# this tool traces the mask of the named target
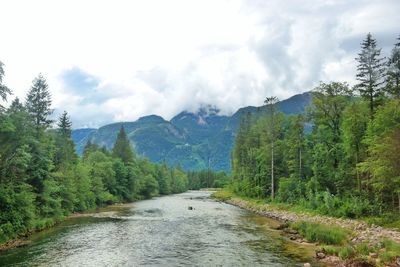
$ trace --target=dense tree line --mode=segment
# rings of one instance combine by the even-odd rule
[[[212,171],[211,169],[206,169],[208,170],[194,171],[190,171],[187,173],[188,179],[188,185],[189,189],[194,190],[196,190],[204,188],[221,188],[229,184],[229,178],[227,174],[223,171],[217,172]]]
[[[188,187],[187,174],[180,168],[168,168],[166,164],[158,165],[151,163],[146,159],[137,157],[134,152],[122,127],[111,152],[94,144],[88,143],[85,148],[83,157],[79,158],[75,153],[74,144],[71,138],[71,121],[66,111],[61,115],[54,130],[50,127],[55,124],[50,118],[52,113],[50,92],[45,78],[40,74],[34,81],[23,104],[18,98],[14,99],[8,108],[0,104],[0,243],[29,232],[47,227],[73,212],[80,212],[116,202],[132,201],[138,199],[149,198],[155,195],[175,193],[186,191]],[[0,61],[0,97],[4,104],[13,91],[3,84],[4,70],[3,65]]]
[[[361,45],[361,51],[356,59],[358,64],[356,78],[358,82],[352,89],[346,82],[322,83],[312,91],[312,104],[304,114],[286,116],[275,109],[276,98],[267,98],[268,111],[266,116],[254,117],[247,115],[243,116],[232,154],[232,183],[230,187],[238,194],[280,202],[296,204],[335,216],[356,217],[381,214],[385,212],[400,211],[400,51],[400,37],[397,41],[388,59],[381,57],[381,52],[373,36],[369,33]]]

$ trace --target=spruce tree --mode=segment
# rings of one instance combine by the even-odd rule
[[[56,143],[57,147],[55,157],[55,165],[60,168],[62,164],[66,166],[70,164],[75,162],[77,158],[75,151],[75,147],[74,143],[71,138],[72,127],[72,123],[66,111],[64,111],[62,115],[59,117],[58,126],[59,127],[58,131],[58,135],[56,139]]]
[[[0,97],[3,101],[7,101],[7,97],[10,93],[11,95],[11,90],[6,86],[3,83],[4,71],[3,67],[4,65],[0,60]],[[4,106],[0,105],[0,111],[4,108],[2,107]]]
[[[388,60],[388,67],[386,75],[387,83],[387,90],[390,95],[396,98],[400,98],[400,35],[397,40],[398,40],[398,44],[397,42],[392,50],[390,58]]]
[[[380,57],[381,49],[377,48],[377,44],[375,40],[369,32],[366,38],[361,44],[361,51],[356,59],[358,62],[356,78],[359,82],[356,87],[363,98],[365,98],[369,103],[370,112],[370,116],[372,119],[375,109],[378,104],[380,99],[383,95],[384,73],[385,70],[384,65],[384,58]]]
[[[64,137],[69,138],[71,137],[72,129],[72,123],[66,111],[65,110],[61,116],[60,116],[58,124],[60,134]]]
[[[132,161],[133,161],[134,155],[124,128],[122,125],[121,128],[117,136],[117,138],[112,151],[112,155],[115,157],[119,158],[126,164]]]
[[[25,108],[17,96],[11,103],[10,107],[9,107],[7,112],[10,113],[22,112],[25,111]]]
[[[31,88],[26,98],[26,107],[28,112],[32,118],[34,124],[38,133],[41,130],[46,130],[50,126],[53,121],[48,118],[52,113],[52,110],[50,109],[51,103],[51,97],[50,93],[48,89],[48,85],[44,77],[40,73],[34,80]]]

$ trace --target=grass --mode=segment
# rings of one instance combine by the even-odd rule
[[[347,239],[351,232],[341,227],[334,226],[330,226],[316,223],[312,223],[303,221],[299,222],[293,223],[289,227],[297,231],[307,240],[311,242],[317,242],[322,244],[331,245],[340,245],[345,243]]]
[[[400,213],[396,214],[392,213],[388,213],[378,217],[366,217],[361,219],[369,224],[373,224],[389,228],[400,230]]]
[[[352,232],[341,227],[303,221],[302,221],[290,223],[289,227],[299,232],[304,238],[310,242],[320,243],[323,249],[327,255],[334,255],[339,257],[343,260],[350,259],[362,259],[370,262],[378,266],[385,266],[400,256],[400,244],[390,240],[382,240],[378,245],[374,246],[366,243],[352,244],[348,241],[352,235]],[[245,206],[249,209],[262,211],[273,210],[277,210],[290,211],[296,213],[306,213],[310,215],[320,215],[319,211],[312,211],[300,205],[292,205],[284,203],[269,202],[264,199],[258,199],[240,196],[228,190],[224,189],[214,193],[213,192],[212,197],[224,201],[235,199],[246,201]],[[386,214],[381,217],[373,217],[363,218],[362,220],[370,224],[374,224],[394,228],[400,229],[400,215],[394,214]],[[371,258],[370,253],[376,253],[378,258]]]
[[[393,260],[397,257],[400,256],[400,244],[395,242],[391,240],[383,240],[380,244],[380,252],[379,258],[381,258],[383,262],[389,262]]]
[[[232,192],[224,190],[223,190],[215,192],[211,195],[212,197],[222,201],[226,201],[231,199],[235,196]]]
[[[342,260],[348,259],[355,256],[355,252],[353,247],[349,245],[346,245],[339,250],[338,255]]]

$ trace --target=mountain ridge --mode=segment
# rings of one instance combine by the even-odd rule
[[[169,121],[160,116],[155,114],[144,116],[133,122],[117,122],[105,125],[97,129],[85,128],[73,130],[72,137],[76,145],[77,154],[82,154],[85,144],[90,141],[111,150],[120,127],[124,126],[127,135],[136,152],[141,156],[147,157],[154,162],[166,161],[168,165],[175,165],[180,164],[185,170],[197,170],[209,168],[216,171],[223,170],[229,173],[230,167],[230,153],[233,147],[235,135],[240,123],[240,117],[246,113],[263,115],[266,111],[266,105],[260,107],[250,106],[240,108],[230,116],[224,115],[219,115],[219,110],[211,106],[203,107],[196,113],[185,111],[180,112]],[[303,112],[311,100],[311,92],[306,92],[278,102],[278,109],[286,114],[297,114]]]

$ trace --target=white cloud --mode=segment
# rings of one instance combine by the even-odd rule
[[[400,0],[329,1],[251,0],[159,0],[137,1],[122,0],[80,1],[76,0],[62,1],[40,0],[35,1],[3,0],[0,5],[1,11],[0,22],[2,26],[0,46],[0,60],[6,64],[5,82],[19,98],[24,98],[33,78],[41,71],[48,80],[56,109],[59,113],[65,109],[71,114],[75,127],[97,126],[114,121],[134,120],[141,116],[152,114],[158,114],[168,119],[184,109],[194,111],[202,105],[210,104],[219,107],[226,115],[245,105],[261,105],[266,95],[276,95],[281,98],[312,89],[321,80],[339,80],[354,83],[355,65],[354,59],[363,38],[369,30],[378,40],[379,45],[388,52],[398,34],[398,12],[400,8]],[[62,75],[75,70],[84,83],[71,83],[74,77]]]

